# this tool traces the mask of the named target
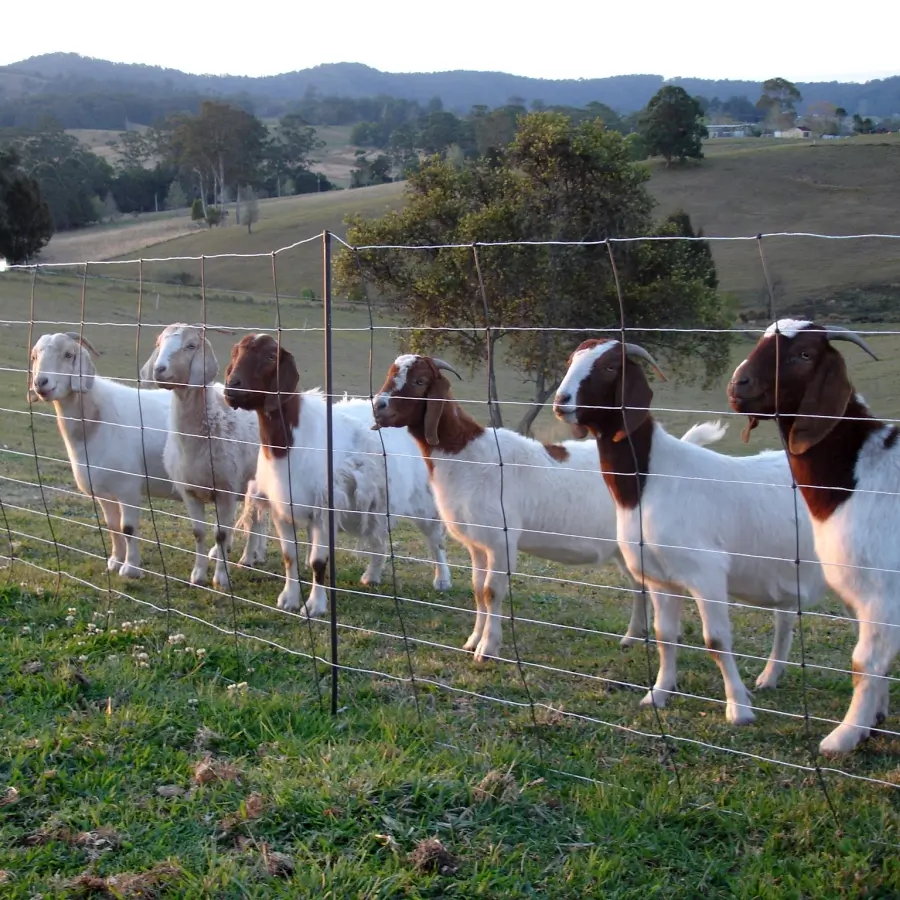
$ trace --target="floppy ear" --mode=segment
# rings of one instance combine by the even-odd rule
[[[82,348],[79,353],[79,357],[75,364],[75,370],[71,377],[71,390],[74,392],[86,392],[92,389],[96,372],[93,362],[89,353],[86,349]]]
[[[218,362],[212,347],[208,341],[204,341],[204,345],[202,345],[196,350],[192,359],[189,375],[189,385],[194,386],[200,386],[212,383],[218,373]]]
[[[282,348],[279,355],[278,366],[277,386],[274,377],[270,383],[264,402],[264,410],[270,412],[277,410],[284,401],[279,395],[291,394],[295,391],[299,383],[299,374],[293,356],[287,351]]]
[[[140,369],[139,376],[141,383],[145,383],[151,385],[155,383],[153,372],[158,356],[158,347],[155,347],[149,358]]]
[[[617,382],[615,396],[618,400],[622,396],[625,408],[623,412],[623,427],[614,436],[613,441],[618,442],[624,439],[645,422],[649,415],[649,407],[653,397],[653,393],[642,367],[628,360]],[[621,393],[624,379],[624,397]]]
[[[438,435],[438,427],[448,399],[450,395],[450,383],[443,374],[439,374],[433,382],[426,397],[426,408],[424,422],[424,430],[427,443],[432,446],[436,446],[439,442]]]
[[[804,453],[824,439],[836,426],[846,410],[853,393],[853,389],[848,379],[845,361],[838,351],[830,348],[808,383],[789,436],[789,449],[792,454],[798,455]],[[809,417],[816,414],[816,418]]]

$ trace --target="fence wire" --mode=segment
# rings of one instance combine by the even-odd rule
[[[349,450],[333,444],[348,394],[366,399],[373,409],[389,364],[416,332],[447,332],[445,327],[398,322],[379,305],[360,265],[360,252],[466,251],[471,259],[483,322],[466,329],[483,341],[487,396],[473,386],[446,403],[477,411],[533,405],[534,401],[499,396],[492,305],[483,274],[485,247],[590,246],[609,255],[620,320],[591,334],[620,341],[622,367],[631,333],[727,334],[746,339],[747,353],[766,326],[729,328],[630,326],[615,253],[618,246],[639,241],[692,240],[663,237],[584,242],[502,242],[471,245],[353,247],[326,231],[268,253],[7,267],[0,290],[27,274],[28,316],[0,319],[0,325],[28,332],[0,369],[8,385],[26,386],[26,403],[0,405],[0,433],[16,433],[0,451],[0,526],[8,546],[6,582],[27,570],[38,584],[51,579],[57,597],[64,584],[106,603],[107,628],[124,601],[161,615],[167,639],[177,617],[231,641],[240,678],[252,681],[244,650],[257,645],[311,665],[312,690],[322,707],[322,665],[331,675],[331,711],[352,702],[358,679],[384,679],[407,690],[420,722],[428,713],[425,691],[527,715],[541,764],[549,772],[608,785],[555,759],[547,735],[557,721],[646,742],[659,750],[661,767],[672,774],[681,803],[689,803],[682,784],[685,748],[812,774],[838,827],[843,814],[833,787],[838,777],[896,790],[892,772],[821,762],[816,745],[826,729],[840,724],[824,694],[860,674],[854,663],[836,664],[830,646],[816,646],[861,624],[855,615],[804,606],[800,570],[806,560],[801,548],[802,484],[790,473],[794,518],[794,546],[755,560],[760,565],[793,564],[798,661],[731,648],[730,655],[745,665],[773,661],[799,676],[799,707],[787,708],[784,687],[771,692],[772,704],[751,701],[757,742],[735,740],[723,724],[720,741],[698,737],[684,721],[694,714],[724,717],[721,678],[705,690],[701,666],[681,659],[681,683],[665,688],[666,709],[656,701],[653,655],[661,650],[721,653],[685,630],[674,641],[649,632],[650,599],[658,627],[662,605],[698,599],[688,583],[650,589],[645,576],[647,561],[662,552],[691,554],[697,568],[750,555],[736,547],[712,547],[697,538],[688,520],[682,534],[648,541],[642,490],[637,499],[639,578],[620,584],[607,567],[590,578],[525,547],[512,545],[527,530],[547,544],[592,539],[607,564],[623,538],[527,527],[509,494],[525,483],[536,486],[553,466],[510,457],[493,430],[491,458],[427,456],[428,469],[461,473],[462,483],[479,484],[464,521],[442,516],[450,530],[477,524],[485,536],[497,531],[506,548],[499,565],[479,575],[475,560],[451,544],[452,592],[438,599],[423,577],[442,562],[421,549],[405,522],[430,521],[397,506],[396,472],[406,472],[419,458],[390,450],[382,428],[368,444]],[[280,365],[282,349],[294,355],[304,376],[324,369],[325,426],[309,444],[298,440],[284,458],[289,502],[266,498],[287,569],[284,573],[269,561],[246,567],[229,558],[226,588],[194,585],[184,576],[191,559],[189,516],[178,501],[154,499],[150,479],[142,397],[154,389],[140,381],[141,337],[170,323],[145,303],[146,265],[180,261],[197,262],[200,280],[199,315],[180,318],[198,321],[205,338],[274,331]],[[49,329],[73,328],[80,344],[88,330],[134,328],[134,363],[118,359],[115,344],[101,346],[97,377],[116,376],[137,401],[137,426],[86,412],[86,390],[52,411],[32,396],[35,343]],[[307,514],[328,525],[328,616],[304,615],[310,590],[325,574],[309,580],[301,574],[300,549],[313,550],[313,534],[301,541],[293,488],[305,476],[305,460],[324,451],[329,469],[326,503],[309,505]],[[247,313],[222,308],[210,298],[207,263],[223,258],[269,261],[274,322],[234,321]],[[278,261],[291,250],[320,243],[323,251],[323,325],[298,325],[298,301],[279,292]],[[388,590],[351,583],[358,569],[353,518],[364,511],[385,523]],[[219,515],[245,499],[245,489],[219,488],[214,442],[240,444],[231,433],[213,433],[209,418],[202,424],[213,484],[214,543],[222,552],[244,530]],[[335,479],[365,458],[375,456],[383,483],[383,503],[367,511],[335,506]],[[95,481],[142,475],[146,492],[136,511],[153,535],[116,533],[114,504],[95,491]],[[472,654],[446,638],[469,618],[508,625],[511,655],[498,652],[475,675]],[[363,286],[362,325],[350,313],[335,317],[330,248],[332,238],[350,254]],[[900,235],[771,234],[696,240],[755,243],[770,312],[777,304],[765,248],[774,240],[820,241],[900,240]],[[608,615],[638,598],[647,623],[638,659],[607,654],[610,643],[627,635],[610,626]],[[133,538],[135,547],[154,549],[159,568],[143,563],[144,583],[131,589],[112,567],[116,549]],[[79,316],[41,317],[39,289],[67,290],[66,268],[80,279]],[[78,421],[87,492],[72,485],[70,461],[53,427],[68,428]],[[137,290],[136,308],[92,309],[91,287],[101,281]],[[143,471],[131,473],[88,439],[104,428],[108,444],[140,442]],[[707,597],[703,602],[741,616],[734,635],[740,642],[747,614],[771,613],[774,607],[733,597]],[[760,750],[785,727],[800,726],[807,759]],[[473,602],[464,575],[505,585],[504,610]],[[660,401],[650,407],[655,417],[710,415],[733,418],[722,393],[714,411]],[[302,612],[274,607],[278,584],[290,580],[289,549],[296,561]],[[647,691],[653,725],[642,713],[603,704],[617,691]],[[502,328],[512,333],[543,331],[579,340],[586,329],[520,324]],[[659,484],[695,481],[697,492],[710,482],[702,473],[651,473]],[[496,487],[501,523],[480,522],[476,512]],[[41,375],[86,378],[80,354],[71,368],[42,366]],[[137,265],[137,280],[96,275],[96,270],[126,263]],[[607,474],[639,478],[642,463],[632,435],[626,433],[632,471]],[[844,567],[899,576],[890,559],[872,559],[873,565]],[[596,492],[606,490],[598,461],[593,468],[568,467],[572,474],[596,474]],[[859,487],[859,495],[897,494],[887,485]],[[775,489],[770,483],[735,479],[727,485]],[[900,740],[900,733],[878,722],[881,740]],[[466,734],[447,735],[445,746],[466,746]],[[587,643],[597,648],[597,665],[586,665]],[[859,329],[859,334],[898,335],[900,330]],[[899,627],[887,616],[871,624],[883,629]],[[366,353],[365,377],[351,374]],[[618,410],[626,409],[624,378]],[[879,675],[888,689],[897,676]],[[327,632],[329,651],[317,646]],[[291,430],[279,405],[285,434]]]

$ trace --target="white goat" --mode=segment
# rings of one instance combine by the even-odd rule
[[[836,326],[820,326],[808,321],[784,319],[770,326],[750,355],[735,371],[728,389],[733,409],[750,416],[748,435],[760,417],[778,416],[777,423],[789,454],[793,473],[810,511],[816,548],[828,581],[858,621],[858,639],[852,655],[853,697],[842,723],[820,742],[820,751],[829,756],[851,751],[885,720],[888,712],[890,683],[888,674],[900,648],[900,546],[897,541],[900,482],[900,430],[875,419],[850,382],[843,357],[829,342],[837,340],[851,341],[875,357],[868,345],[855,333]]]
[[[327,516],[326,401],[319,390],[295,394],[299,379],[293,356],[268,335],[248,335],[235,346],[226,376],[225,401],[234,407],[258,412],[261,443],[254,486],[256,502],[267,502],[281,541],[287,580],[277,602],[279,608],[291,610],[300,607],[295,528],[299,522],[308,524],[310,545],[308,561],[313,571],[313,586],[303,611],[310,617],[325,613],[324,571],[327,558],[326,530]],[[388,465],[387,481],[381,441],[371,431],[373,421],[369,401],[351,400],[333,404],[333,485],[336,528],[356,536],[371,559],[361,580],[365,584],[379,583],[387,549],[387,499],[392,517],[411,519],[424,536],[435,564],[434,588],[448,590],[451,582],[444,544],[445,532],[429,487],[426,468],[411,442],[385,440]]]
[[[753,722],[750,695],[740,678],[733,656],[728,595],[775,610],[775,639],[770,657],[755,686],[773,688],[785,666],[793,636],[792,619],[799,599],[804,607],[819,601],[825,592],[824,576],[814,550],[811,524],[803,499],[792,490],[790,467],[783,451],[767,451],[753,457],[734,458],[681,441],[667,434],[648,412],[653,393],[635,356],[655,363],[642,347],[610,340],[589,340],[578,346],[556,395],[553,412],[581,433],[596,436],[603,476],[616,504],[618,544],[634,579],[644,578],[653,600],[660,662],[656,683],[641,703],[663,707],[676,687],[676,657],[683,593],[694,596],[702,621],[705,645],[716,660],[725,683],[727,721],[736,725]],[[801,563],[795,566],[795,547]]]
[[[597,491],[599,469],[596,448],[591,442],[577,441],[546,445],[506,429],[484,428],[474,421],[452,397],[449,383],[441,370],[456,371],[441,359],[406,354],[396,359],[374,404],[377,426],[392,432],[405,427],[416,441],[431,470],[431,482],[441,515],[453,536],[465,546],[471,556],[476,612],[474,630],[464,645],[480,661],[497,654],[502,641],[501,609],[510,587],[507,573],[515,571],[519,552],[570,565],[600,565],[614,560],[625,573],[615,539],[615,508],[607,491]],[[640,594],[634,592],[630,625],[620,644],[628,647],[647,634],[647,610]],[[684,438],[702,443],[717,440],[723,432],[716,425],[695,425]]]
[[[143,574],[138,533],[142,496],[172,499],[178,496],[165,470],[163,459],[171,402],[170,394],[154,390],[141,390],[97,375],[91,356],[99,355],[89,342],[74,332],[42,335],[31,350],[29,393],[40,400],[53,402],[59,427],[79,490],[97,499],[111,536],[112,553],[108,561],[109,572],[117,571],[122,577],[139,578]]]
[[[248,538],[241,564],[253,565],[263,560],[267,536],[262,517],[264,507],[254,502],[247,488],[255,472],[259,445],[258,418],[252,413],[230,408],[224,401],[222,383],[213,383],[219,369],[217,359],[203,327],[176,323],[168,326],[158,336],[155,349],[140,371],[142,381],[153,381],[172,395],[168,434],[163,455],[165,468],[187,508],[195,541],[195,561],[190,577],[191,585],[206,585],[209,561],[215,559],[214,585],[222,589],[228,589],[227,557],[233,543],[235,514],[238,498],[247,493],[244,506],[249,512]],[[214,502],[217,525],[215,543],[207,556],[205,503]]]

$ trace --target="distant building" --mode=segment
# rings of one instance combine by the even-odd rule
[[[774,137],[779,138],[808,138],[812,135],[810,129],[804,126],[795,126],[789,129],[774,132]]]
[[[711,124],[706,126],[710,138],[741,137],[751,136],[753,126],[748,123],[739,123],[737,124],[719,124],[715,125]]]

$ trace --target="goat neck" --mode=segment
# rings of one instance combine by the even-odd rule
[[[632,510],[639,504],[645,485],[648,472],[655,425],[650,415],[629,435],[619,440],[614,440],[615,429],[598,431],[596,440],[599,453],[601,469],[604,480],[617,506]]]
[[[443,401],[444,407],[437,429],[438,443],[433,445],[428,442],[425,435],[425,422],[424,415],[419,419],[408,426],[408,431],[417,443],[430,471],[433,471],[432,453],[437,452],[443,455],[456,455],[462,452],[466,446],[485,432],[485,428],[473,419],[451,395]]]
[[[287,394],[280,397],[281,403],[274,409],[258,409],[260,440],[262,451],[267,459],[280,459],[287,456],[293,444],[293,432],[300,426],[301,394]]]
[[[851,496],[857,484],[856,469],[858,460],[864,445],[873,432],[884,427],[883,423],[874,418],[859,394],[854,394],[838,423],[824,439],[801,454],[789,454],[794,477],[802,493],[811,515],[818,521],[826,520]],[[795,416],[779,416],[777,421],[785,446],[789,446],[790,435]],[[883,449],[889,449],[896,444],[900,429],[893,427],[886,432],[883,441]]]

